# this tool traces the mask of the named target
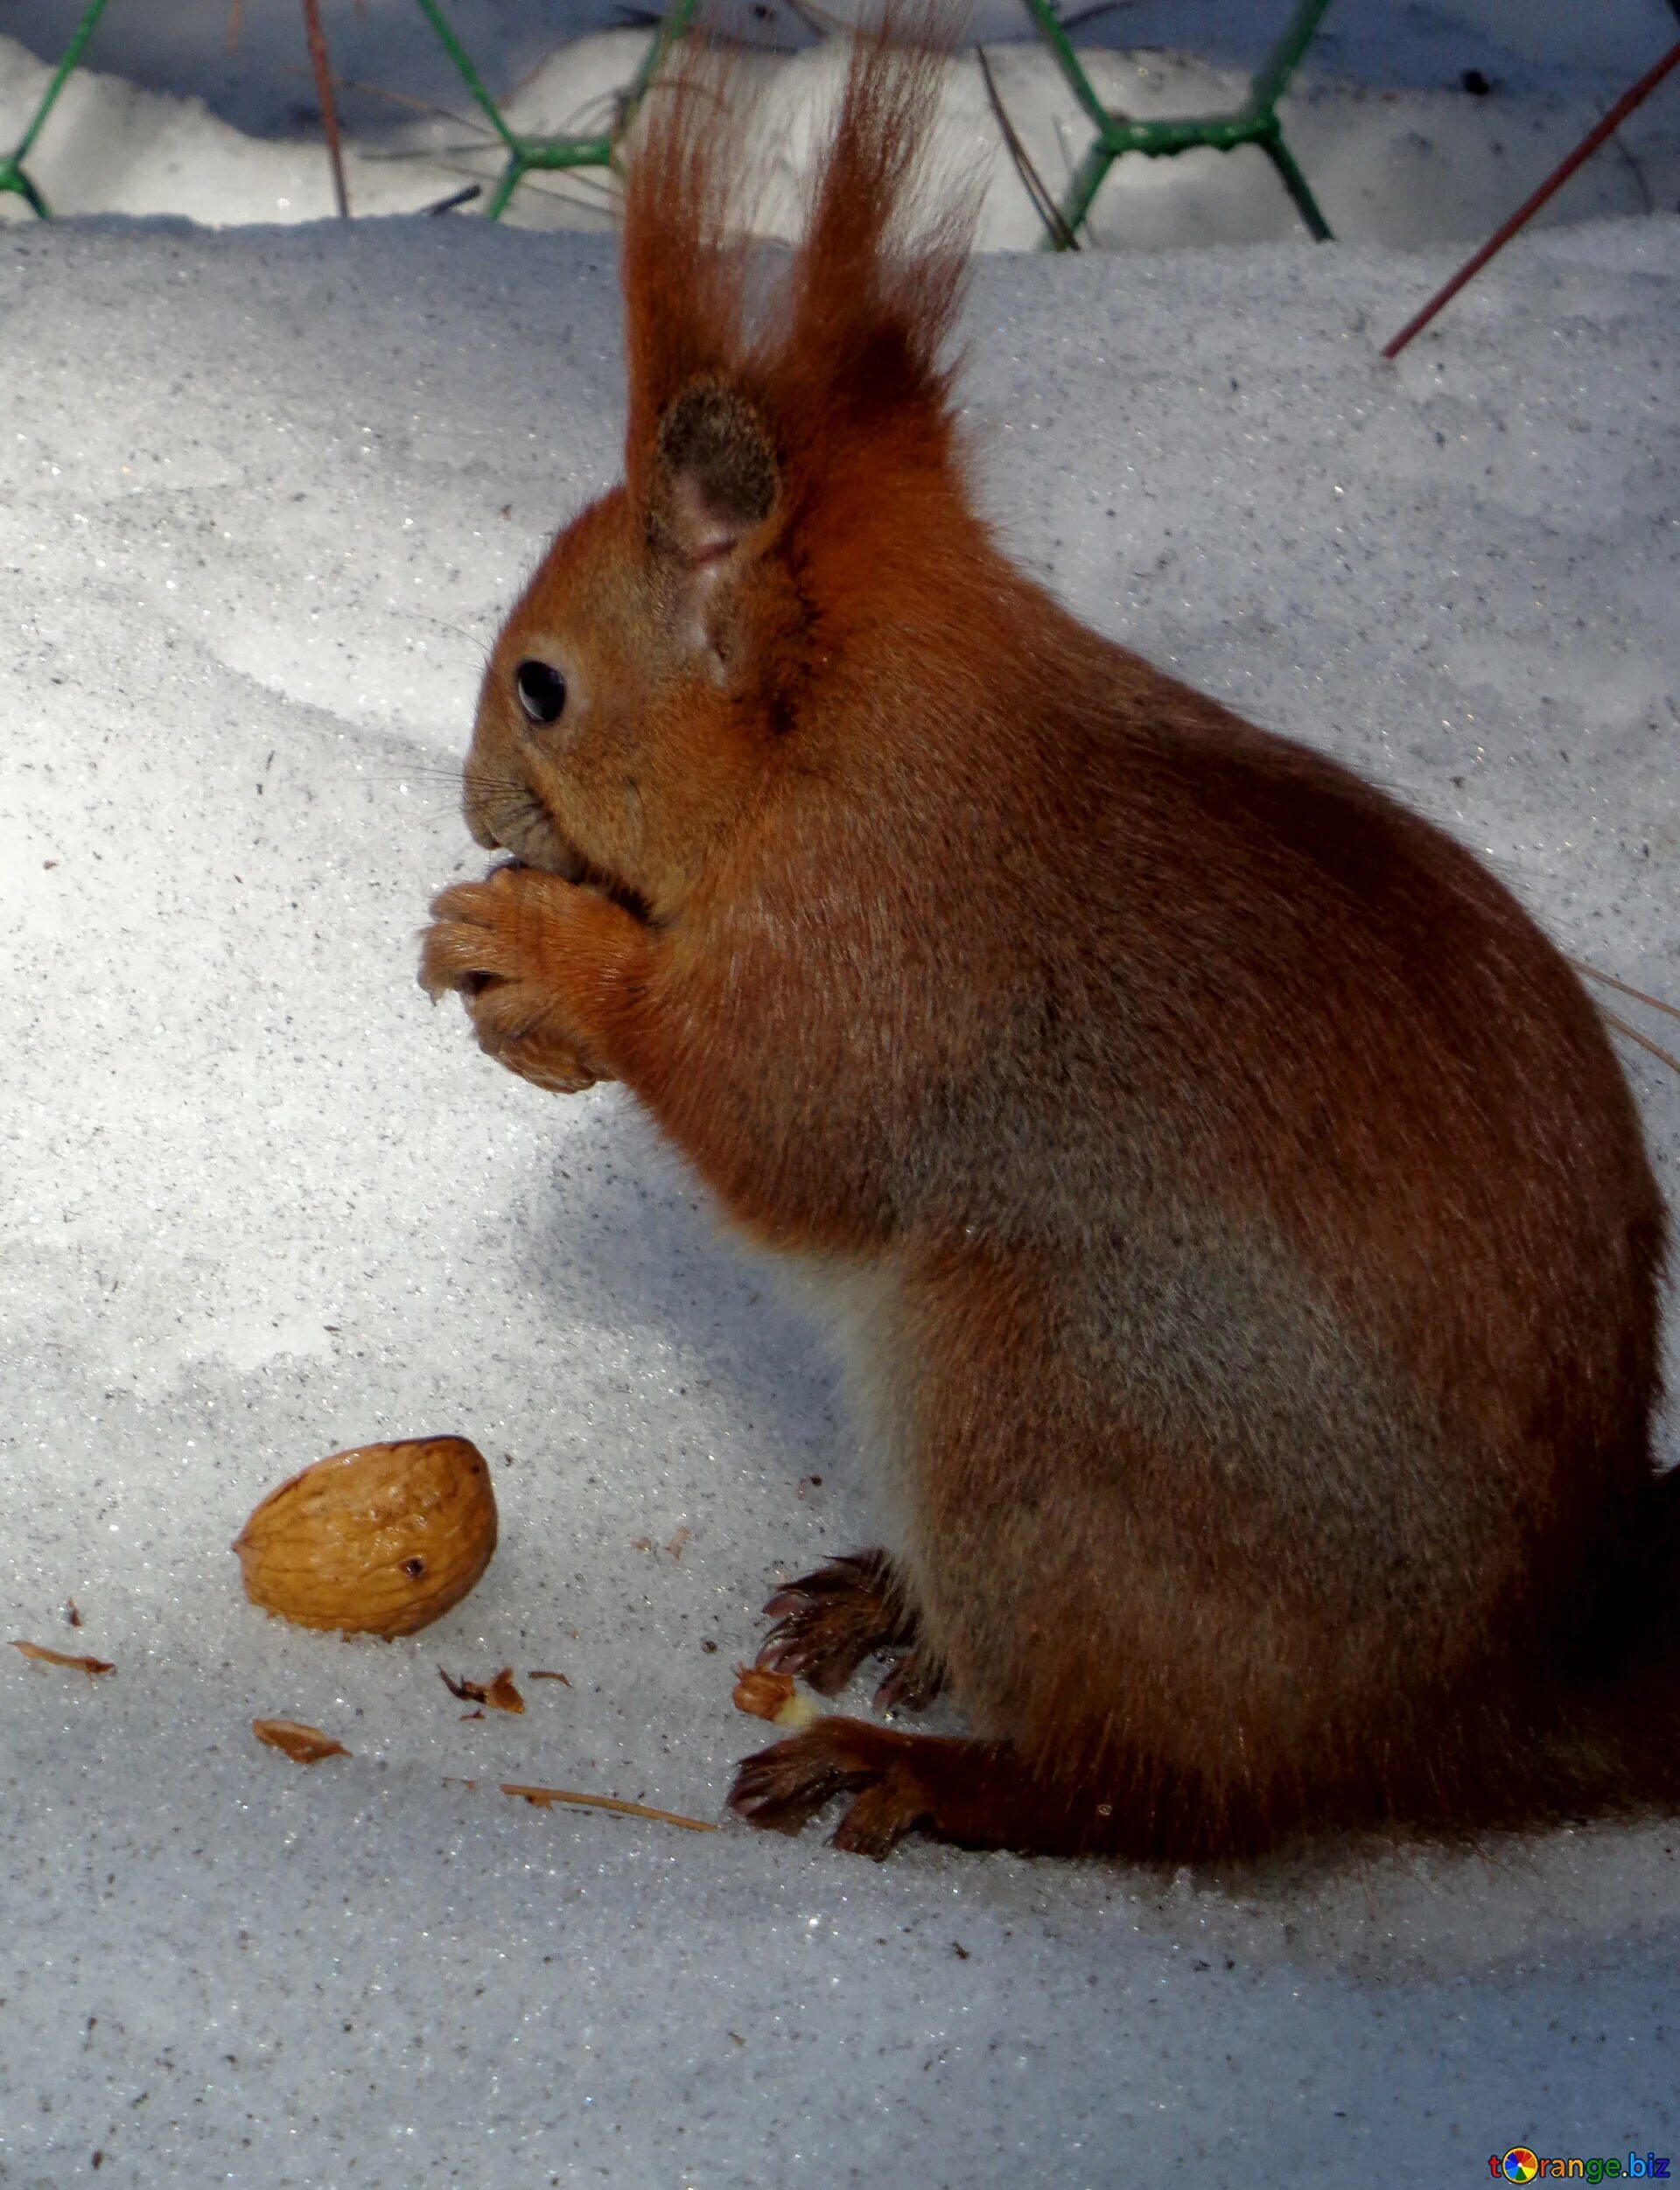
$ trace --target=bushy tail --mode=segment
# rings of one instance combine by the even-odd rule
[[[1567,1679],[1558,1723],[1539,1745],[1537,1795],[1560,1812],[1680,1809],[1680,1468],[1655,1479],[1646,1494],[1627,1555],[1606,1578],[1602,1602],[1596,1607],[1578,1668]]]

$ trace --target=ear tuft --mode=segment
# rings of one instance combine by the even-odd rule
[[[650,515],[654,540],[675,549],[690,563],[709,563],[723,556],[774,512],[780,491],[780,468],[771,438],[756,408],[732,386],[709,375],[692,381],[667,407],[657,430],[654,491]]]

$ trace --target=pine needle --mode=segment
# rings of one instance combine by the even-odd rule
[[[718,1830],[718,1825],[625,1799],[516,1783],[501,1783],[501,1792],[542,1806],[561,1803],[593,1808],[662,1822],[701,1833]]]

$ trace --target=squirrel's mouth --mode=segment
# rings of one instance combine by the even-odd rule
[[[492,848],[508,852],[508,857],[496,864],[533,868],[555,875],[575,886],[589,889],[610,899],[645,925],[651,922],[651,911],[644,896],[631,885],[592,864],[576,846],[546,824],[542,843],[511,845],[500,837],[493,839]]]
[[[487,797],[468,772],[466,817],[475,840],[486,849],[509,854],[508,864],[537,869],[607,898],[646,924],[652,916],[644,893],[627,880],[597,864],[558,829],[541,801],[522,786],[503,785],[490,787]]]

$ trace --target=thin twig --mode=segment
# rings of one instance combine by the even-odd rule
[[[419,146],[409,145],[383,149],[370,149],[360,156],[368,164],[410,164],[432,162],[443,167],[497,147],[497,140],[487,131],[484,137],[457,144]]]
[[[374,83],[340,79],[340,88],[384,99],[423,114],[447,120],[464,129],[480,132],[461,144],[406,146],[363,151],[361,157],[368,163],[456,164],[456,171],[469,175],[472,171],[457,164],[486,150],[497,150],[500,141],[472,116],[455,114],[452,109]],[[522,185],[528,194],[592,213],[611,213],[615,196],[610,183],[596,181],[590,169],[567,170],[567,183],[557,186],[547,181],[542,171],[528,171]],[[595,126],[595,116],[604,124],[612,112],[620,94],[605,92],[581,103],[564,119],[559,134],[589,134]],[[421,209],[425,215],[442,214],[469,200],[458,192]],[[472,192],[481,193],[482,183]]]
[[[465,115],[436,102],[391,89],[386,86],[354,79],[339,79],[339,87],[351,93],[383,99],[420,113],[446,119],[461,128],[481,129],[486,139],[494,139],[494,132],[475,115]],[[300,68],[288,68],[281,73],[291,75],[300,75],[305,73]]]
[[[1578,973],[1667,1016],[1680,1021],[1680,1009],[1602,971],[1586,962],[1568,955],[1565,961]],[[1620,1016],[1605,1010],[1600,1013],[1605,1021],[1680,1074],[1680,1057],[1676,1057]]]
[[[701,1833],[718,1830],[717,1824],[626,1800],[548,1788],[502,1782],[501,1792],[542,1806],[557,1802],[598,1809],[662,1822]]]
[[[975,48],[991,106],[1008,150],[1025,188],[1059,248],[1078,250],[1081,247],[1029,157],[1004,107],[984,46],[977,44]]]
[[[1676,45],[1634,84],[1530,196],[1382,350],[1382,357],[1391,361],[1458,292],[1484,267],[1680,63],[1680,43]]]
[[[1615,1028],[1680,1074],[1680,1059],[1669,1052],[1616,1014],[1604,1011],[1601,1015],[1608,1025]]]
[[[1680,1009],[1601,971],[1588,962],[1571,956],[1566,961],[1575,970],[1669,1017],[1680,1020]]]
[[[345,183],[341,146],[330,65],[317,0],[303,0],[307,37],[331,164],[338,215],[347,220],[349,212]]]
[[[440,216],[476,199],[482,195],[483,185],[476,181],[464,185],[449,195],[424,207],[423,211],[425,216]]]

